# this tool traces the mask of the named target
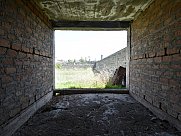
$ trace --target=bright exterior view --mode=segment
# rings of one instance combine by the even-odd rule
[[[57,30],[55,33],[55,89],[68,88],[110,88],[108,87],[119,88],[125,86],[125,77],[126,57],[127,35],[127,31],[64,31]],[[123,80],[118,81],[117,77],[113,77],[117,72],[121,76],[120,72],[123,73],[122,76]]]

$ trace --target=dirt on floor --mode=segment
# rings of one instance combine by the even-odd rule
[[[16,136],[181,136],[181,132],[178,131],[167,122],[167,121],[159,119],[154,115],[146,108],[139,103],[134,100],[130,95],[126,94],[78,94],[74,95],[67,95],[54,97],[48,104],[43,107],[26,123],[13,135]]]

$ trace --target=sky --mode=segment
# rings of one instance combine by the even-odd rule
[[[126,47],[127,45],[127,31],[74,31],[60,30],[56,30],[55,33],[55,57],[59,60],[80,60],[81,58],[85,59],[85,58],[89,59],[93,61],[95,60],[97,61],[101,59],[101,55],[103,55],[103,59],[104,58]]]

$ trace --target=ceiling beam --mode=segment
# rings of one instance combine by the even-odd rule
[[[73,29],[88,30],[105,29],[112,29],[110,30],[119,29],[125,29],[129,28],[130,24],[130,21],[52,21],[53,28],[58,29],[64,29],[75,30]]]

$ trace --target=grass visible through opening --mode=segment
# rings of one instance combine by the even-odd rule
[[[55,87],[56,89],[65,88],[105,88],[105,83],[102,82],[99,77],[96,77],[93,72],[91,68],[82,68],[80,69],[56,69],[55,71],[55,75],[56,79],[55,80],[56,82]]]
[[[105,89],[123,89],[127,87],[120,85],[113,85],[113,84],[109,82],[105,85]]]
[[[92,68],[88,68],[70,69],[66,69],[56,68],[55,73],[55,89],[70,88],[99,88],[114,89],[118,89],[125,88],[124,86],[118,85],[112,85],[110,82],[106,83],[103,82],[100,77],[94,75]]]

